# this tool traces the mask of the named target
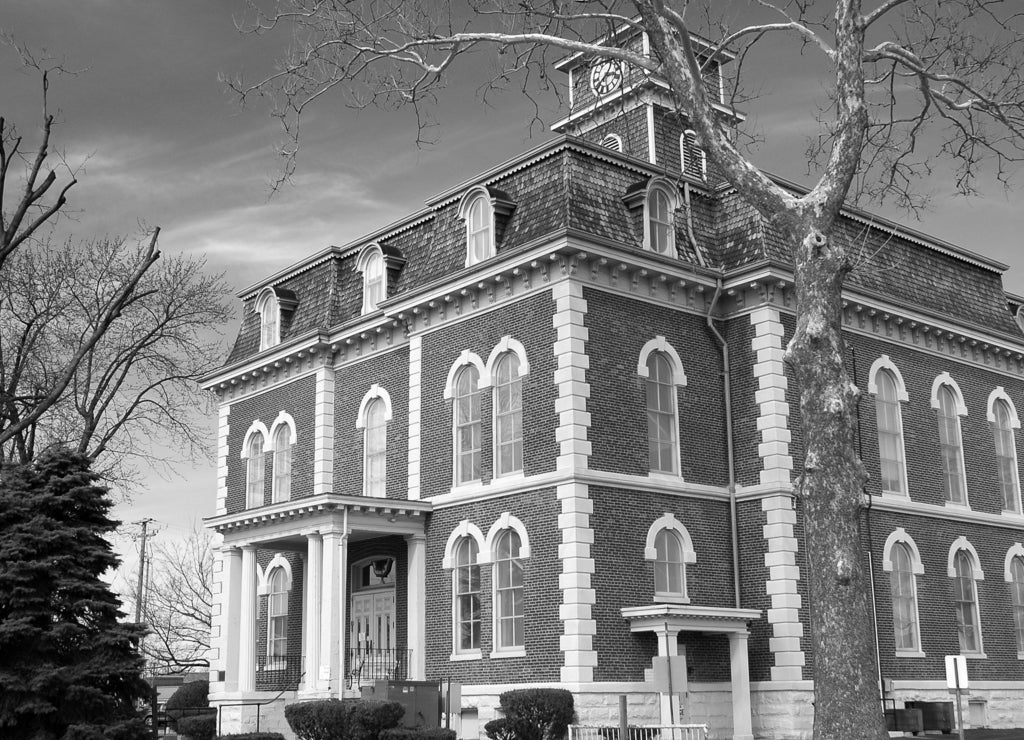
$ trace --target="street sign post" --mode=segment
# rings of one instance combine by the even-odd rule
[[[949,691],[955,695],[958,731],[960,740],[964,740],[964,732],[961,701],[961,695],[969,692],[969,684],[966,661],[964,655],[945,655],[946,680]]]

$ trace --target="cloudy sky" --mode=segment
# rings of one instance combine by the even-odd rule
[[[243,73],[251,79],[271,70],[288,39],[280,37],[258,38],[238,33],[235,24],[246,17],[245,0],[3,0],[0,27],[31,47],[64,56],[79,75],[55,81],[50,92],[51,106],[59,109],[61,124],[55,136],[71,161],[87,163],[69,203],[79,213],[75,228],[82,237],[137,231],[139,222],[162,227],[161,248],[165,253],[201,254],[237,291],[329,244],[343,244],[421,207],[426,198],[543,141],[549,134],[526,129],[531,110],[510,94],[485,107],[474,93],[473,81],[457,77],[442,105],[438,143],[424,149],[416,146],[414,121],[409,113],[356,112],[333,104],[317,108],[304,124],[306,137],[294,183],[270,198],[269,184],[280,168],[273,147],[282,137],[277,123],[259,103],[240,109],[219,78]],[[1018,246],[1024,227],[1024,181],[1010,194],[988,184],[983,199],[957,199],[940,176],[928,185],[933,195],[932,210],[919,221],[897,212],[885,213],[916,228],[1013,266],[1004,276],[1007,289],[1024,295],[1024,256]],[[767,54],[755,66],[765,75],[755,83],[762,96],[748,111],[765,140],[757,160],[766,169],[798,182],[804,177],[802,153],[819,87],[811,69],[813,58]],[[213,509],[215,482],[213,464],[182,463],[175,479],[154,478],[116,513],[126,522],[153,516],[165,538],[179,536]],[[0,47],[0,113],[28,132],[38,122],[39,92],[35,80],[19,71],[15,53]],[[553,102],[548,121],[559,118]]]

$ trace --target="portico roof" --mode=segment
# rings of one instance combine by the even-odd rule
[[[687,604],[670,604],[663,603],[634,607],[626,607],[621,610],[622,616],[630,622],[631,632],[678,632],[682,631],[716,633],[747,632],[748,622],[761,617],[761,610],[704,606]]]

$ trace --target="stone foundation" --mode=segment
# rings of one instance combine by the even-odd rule
[[[1024,728],[1024,682],[1010,682],[983,681],[971,683],[970,693],[962,697],[961,704],[965,729],[991,728],[998,729]],[[913,687],[906,686],[909,682],[899,681],[887,697],[894,700],[897,708],[904,706],[907,701],[955,702],[955,697],[946,688],[943,682],[930,681]],[[956,709],[954,704],[954,719]]]
[[[751,685],[751,704],[753,731],[755,737],[759,740],[811,740],[813,724],[813,683],[809,681],[795,681],[791,682],[759,682]]]

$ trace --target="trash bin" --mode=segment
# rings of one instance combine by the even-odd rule
[[[946,734],[950,734],[955,726],[953,702],[905,701],[906,708],[918,709],[921,711],[924,731],[939,730]]]

